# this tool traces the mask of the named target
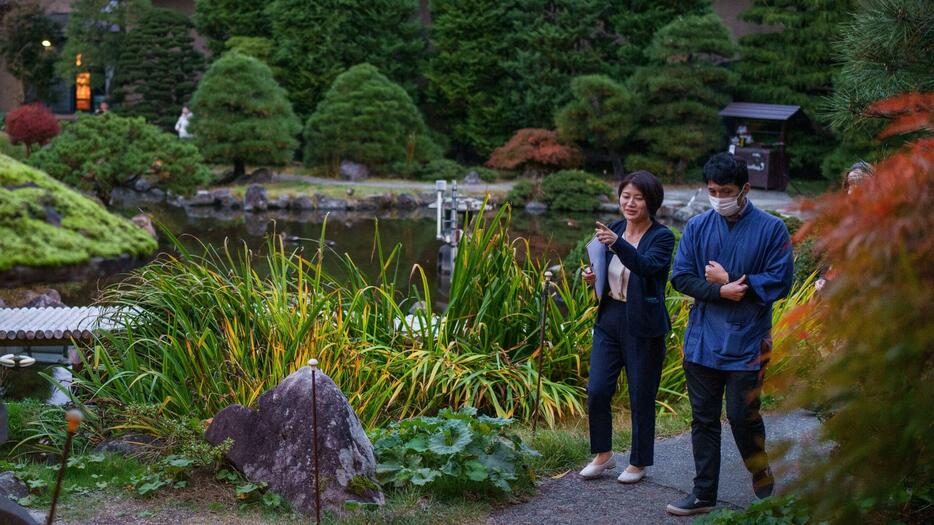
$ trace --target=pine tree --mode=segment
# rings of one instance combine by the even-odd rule
[[[286,74],[281,77],[281,82],[288,92],[297,113],[304,118],[311,114],[335,78],[349,67],[366,62],[374,65],[390,79],[399,84],[412,96],[416,96],[416,82],[419,70],[418,64],[426,46],[416,15],[418,8],[418,0],[326,0],[311,2],[304,0],[275,0],[268,4],[267,12],[270,19],[275,46],[273,61]]]
[[[140,18],[139,25],[128,34],[121,51],[112,85],[111,98],[121,113],[136,116],[142,116],[149,122],[170,132],[182,107],[187,102],[197,85],[197,80],[203,70],[204,57],[195,50],[190,32],[192,24],[183,14],[167,9],[152,9]]]
[[[409,161],[427,162],[440,156],[440,151],[430,138],[422,116],[404,89],[389,80],[370,64],[361,64],[351,68],[337,77],[312,116],[308,120],[304,134],[306,143],[305,163],[322,163],[335,164],[342,160],[350,160],[364,164],[378,171],[396,162]]]
[[[59,25],[46,16],[38,4],[18,4],[4,15],[0,29],[0,53],[8,71],[20,81],[28,101],[32,98],[49,101],[54,95],[53,86],[55,80],[54,65],[58,56],[56,48],[63,39]],[[43,40],[47,40],[53,45],[46,48],[42,45]]]
[[[874,139],[887,120],[867,109],[875,102],[902,94],[916,92],[934,92],[934,13],[929,2],[922,0],[874,0],[863,4],[853,19],[844,25],[841,31],[842,38],[836,48],[842,68],[834,83],[834,92],[827,105],[827,118],[842,140],[836,149],[823,160],[822,169],[827,178],[836,178],[858,159],[875,160],[892,149],[893,143],[899,143],[899,138],[883,142]]]
[[[791,173],[795,175],[818,174],[821,161],[839,140],[824,126],[819,113],[824,100],[832,92],[833,78],[839,73],[839,60],[834,56],[833,43],[841,37],[840,28],[857,4],[856,0],[755,0],[750,8],[741,15],[743,20],[767,26],[773,26],[781,30],[746,35],[740,39],[741,58],[734,67],[742,78],[737,87],[737,95],[742,101],[794,105],[800,106],[808,118],[805,122],[793,122],[788,131],[787,142]]]
[[[486,156],[495,148],[504,143],[516,129],[515,113],[508,103],[509,93],[508,72],[502,65],[513,56],[513,48],[510,42],[514,23],[518,16],[518,2],[514,0],[442,0],[431,3],[433,20],[430,29],[432,52],[425,75],[428,80],[428,97],[435,116],[443,122],[443,128],[452,137],[457,156]]]
[[[243,177],[246,163],[261,164],[283,164],[290,160],[297,145],[296,136],[302,127],[293,112],[284,89],[276,83],[268,66],[256,59],[230,51],[214,62],[205,74],[192,98],[191,107],[193,114],[190,128],[206,160],[234,163],[233,177]]]
[[[196,0],[196,12],[194,18],[194,22],[200,34],[208,38],[210,48],[215,53],[219,53],[224,50],[226,41],[234,36],[247,37],[269,37],[271,33],[271,25],[268,17],[265,12],[268,2],[252,0]]]
[[[733,56],[735,49],[728,30],[716,14],[680,18],[659,30],[646,50],[646,55],[654,63],[639,68],[630,80],[632,90],[640,96],[644,111],[635,137],[643,148],[642,153],[630,155],[625,162],[628,170],[644,169],[681,181],[688,167],[701,156],[714,150],[723,143],[723,128],[717,111],[730,101],[730,92],[735,82],[735,74],[721,65],[722,61]]]
[[[73,83],[77,73],[91,72],[91,83],[94,88],[104,87],[105,79],[104,69],[116,64],[129,29],[136,26],[139,20],[151,7],[149,0],[124,0],[116,3],[111,0],[75,0],[71,5],[71,10],[65,30],[65,43],[56,66],[56,73],[67,81]]]
[[[616,176],[623,175],[622,153],[637,124],[639,105],[636,98],[626,86],[604,76],[598,75],[576,77],[571,83],[572,100],[557,113],[555,120],[559,134],[562,138],[589,145],[605,155],[612,163]]]

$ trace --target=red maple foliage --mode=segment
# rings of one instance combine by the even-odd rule
[[[26,144],[26,155],[30,154],[32,146],[37,144],[41,145],[46,143],[60,133],[60,128],[57,120],[51,111],[40,103],[33,103],[21,107],[9,113],[6,118],[6,131],[13,144]]]
[[[580,150],[574,145],[560,142],[557,133],[551,130],[534,128],[525,128],[517,131],[507,143],[494,151],[486,164],[490,168],[509,171],[520,170],[536,176],[561,169],[578,167],[582,162],[582,156]]]

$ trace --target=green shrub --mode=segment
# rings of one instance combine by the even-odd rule
[[[583,171],[577,170],[561,170],[542,179],[541,188],[545,201],[551,209],[558,210],[581,211],[591,211],[599,208],[600,202],[598,198],[602,195],[611,197],[615,194],[610,186],[598,178]]]
[[[439,158],[441,150],[431,139],[421,114],[405,90],[385,77],[373,65],[361,64],[349,69],[337,77],[312,116],[308,120],[304,134],[307,144],[305,152],[305,164],[319,163],[335,165],[342,160],[350,160],[364,164],[377,171],[384,171],[395,163],[427,162]]]
[[[783,525],[802,525],[814,523],[810,518],[809,510],[793,495],[771,497],[755,502],[744,510],[720,509],[710,514],[696,519],[694,523],[700,525],[758,525],[762,524]]]
[[[21,162],[26,160],[26,150],[25,145],[22,144],[14,145],[7,134],[3,132],[0,132],[0,154],[5,155]]]
[[[794,255],[794,279],[796,283],[802,283],[810,276],[821,268],[821,262],[819,253],[817,253],[816,248],[817,237],[812,234],[803,239],[795,242],[793,247]],[[804,223],[800,218],[793,216],[786,216],[772,210],[768,210],[769,213],[782,219],[790,234],[794,236]]]
[[[234,166],[233,177],[239,177],[245,174],[245,164],[283,164],[292,160],[297,143],[296,138],[302,127],[293,112],[285,91],[276,81],[269,66],[257,59],[232,51],[213,62],[198,86],[191,100],[192,119],[191,130],[195,140],[207,160],[218,162],[231,162]]]
[[[530,461],[539,454],[525,445],[517,435],[508,431],[512,419],[477,416],[477,409],[465,407],[456,412],[448,408],[442,409],[436,417],[421,417],[391,423],[388,429],[374,432],[374,451],[378,461],[377,474],[381,482],[401,488],[411,485],[460,491],[475,489],[492,489],[511,493],[515,486],[531,483],[532,475]]]
[[[538,190],[535,184],[528,180],[520,180],[514,184],[512,188],[508,193],[506,197],[506,201],[514,206],[521,206],[532,200]]]
[[[138,179],[144,179],[161,188],[181,194],[189,193],[209,181],[210,174],[202,162],[202,158],[195,146],[144,122],[142,117],[124,117],[110,113],[98,116],[82,115],[74,122],[65,125],[61,134],[30,157],[29,163],[55,178],[73,186],[96,193],[104,202],[108,202],[110,192],[117,187],[130,185]]]
[[[500,177],[501,173],[497,170],[481,166],[474,166],[476,167],[469,168],[466,172],[474,171],[478,174],[481,180],[485,182],[494,182]]]

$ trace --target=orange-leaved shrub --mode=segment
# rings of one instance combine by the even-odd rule
[[[785,323],[818,321],[822,329],[809,335],[827,354],[816,371],[816,380],[803,401],[829,408],[830,417],[821,428],[822,439],[835,448],[824,460],[806,465],[800,487],[815,523],[825,519],[837,523],[898,521],[918,524],[931,517],[932,480],[934,476],[934,450],[929,439],[934,433],[931,407],[934,397],[934,213],[934,93],[904,95],[876,103],[871,110],[891,120],[881,138],[904,134],[908,139],[905,147],[876,165],[876,175],[847,194],[842,192],[820,198],[807,206],[814,215],[796,235],[801,238],[812,232],[819,233],[819,244],[834,272],[819,301],[814,301],[795,312]]]
[[[561,169],[578,167],[582,162],[583,158],[579,148],[575,145],[560,141],[556,132],[551,130],[534,128],[519,129],[506,144],[494,150],[486,164],[489,168],[508,171],[522,170],[525,175],[540,176]]]

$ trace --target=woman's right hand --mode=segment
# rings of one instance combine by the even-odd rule
[[[595,284],[596,276],[591,267],[587,265],[582,271],[582,277],[585,283],[592,287]]]

